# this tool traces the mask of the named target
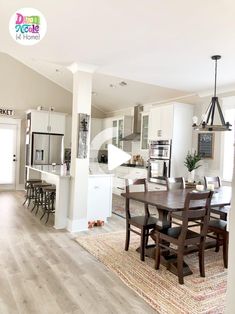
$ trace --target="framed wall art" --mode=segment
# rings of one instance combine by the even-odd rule
[[[89,137],[88,139],[89,133],[90,116],[89,115],[81,113],[79,113],[78,116],[78,141],[77,158],[82,159],[84,159],[88,157],[89,141]]]
[[[203,158],[209,158],[213,159],[214,149],[214,133],[208,132],[206,133],[199,133],[198,136],[198,154]]]

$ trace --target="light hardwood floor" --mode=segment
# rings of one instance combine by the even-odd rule
[[[23,205],[23,192],[0,192],[0,264],[1,268],[0,275],[0,314],[24,313],[31,314],[35,313],[52,314],[71,313],[75,314],[86,313],[155,313],[151,307],[130,289],[123,284],[117,277],[73,240],[76,236],[64,231],[55,230],[51,225],[46,226],[39,220],[40,214],[36,217]],[[94,229],[89,233],[117,231],[125,228],[124,219],[114,216],[105,227]]]

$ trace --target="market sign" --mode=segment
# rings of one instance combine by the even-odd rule
[[[14,110],[8,109],[4,109],[0,108],[0,115],[9,116],[13,116],[14,114]]]

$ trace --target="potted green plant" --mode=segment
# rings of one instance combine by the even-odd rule
[[[196,153],[196,151],[193,152],[195,153],[192,153],[188,152],[185,159],[184,164],[187,168],[189,173],[188,174],[188,182],[194,182],[195,170],[196,169],[202,166],[197,163],[201,160],[201,156]]]

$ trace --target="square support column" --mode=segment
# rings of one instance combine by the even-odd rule
[[[92,78],[92,73],[95,71],[90,69],[89,70],[81,69],[77,66],[73,72],[73,99],[72,122],[72,138],[71,161],[71,180],[70,203],[68,218],[68,224],[67,229],[71,232],[77,232],[85,230],[88,228],[87,213],[88,191],[89,167],[89,144],[88,149],[87,157],[83,159],[77,158],[79,127],[78,122],[80,113],[84,114],[91,115]],[[90,123],[89,125],[87,142],[90,143]]]

